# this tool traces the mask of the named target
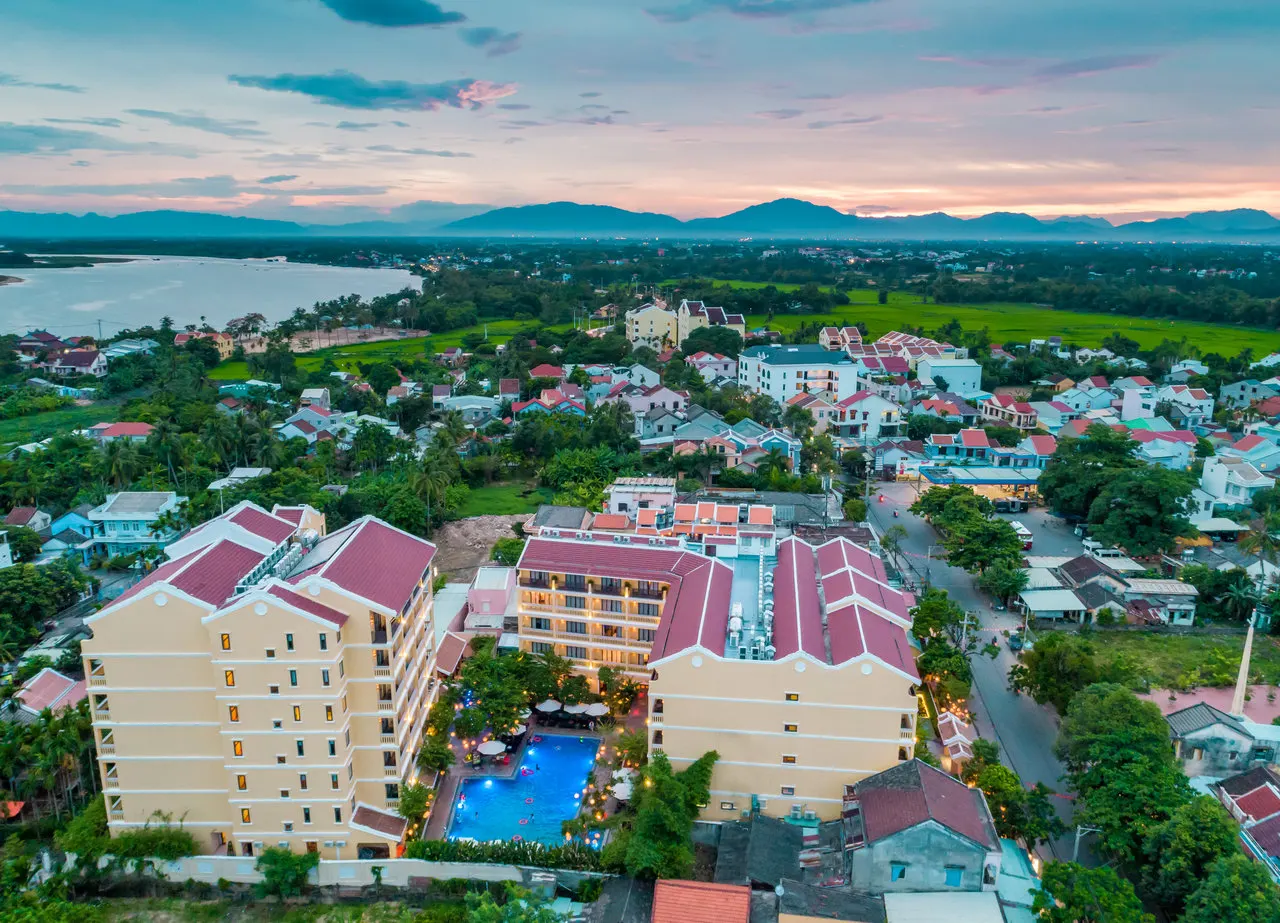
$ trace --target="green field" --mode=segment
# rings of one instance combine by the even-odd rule
[[[0,444],[22,444],[38,441],[44,438],[91,426],[100,422],[116,420],[117,404],[96,403],[85,407],[78,406],[0,421]]]
[[[379,341],[331,347],[304,354],[297,354],[297,366],[304,371],[320,370],[326,358],[332,358],[339,370],[359,374],[359,362],[369,363],[384,361],[393,363],[414,359],[419,359],[451,347],[461,347],[463,337],[472,333],[488,333],[489,341],[497,345],[505,342],[518,331],[533,324],[527,320],[496,320],[426,337]],[[220,381],[242,381],[252,377],[246,363],[229,360],[221,363],[207,374],[210,379]],[[557,330],[569,329],[567,324],[551,328]]]
[[[539,488],[524,482],[515,482],[472,489],[466,501],[453,515],[460,519],[483,515],[518,515],[536,512],[539,506],[553,502],[553,492],[546,488]]]
[[[1094,646],[1100,662],[1114,665],[1139,687],[1177,688],[1183,685],[1226,686],[1235,683],[1245,635],[1197,634],[1166,634],[1158,632],[1100,630],[1093,635]],[[1280,642],[1270,636],[1256,635],[1251,658],[1251,672],[1271,684],[1280,683]]]
[[[911,293],[891,291],[888,305],[878,305],[876,290],[863,289],[847,291],[851,304],[835,308],[821,316],[839,324],[864,322],[873,338],[907,325],[933,330],[955,319],[967,331],[988,328],[993,342],[1026,342],[1030,339],[1060,334],[1065,342],[1081,346],[1098,346],[1109,334],[1118,332],[1138,342],[1143,348],[1152,348],[1166,339],[1177,341],[1184,337],[1202,351],[1234,356],[1248,346],[1258,357],[1280,348],[1280,332],[1246,327],[1085,312],[1058,311],[1030,304],[996,303],[980,305],[945,305],[921,303],[921,297]],[[771,321],[761,314],[747,317],[748,328],[767,326],[786,333],[816,317],[808,315],[775,315]],[[767,288],[767,283],[714,280],[718,283],[746,289]],[[776,287],[782,291],[797,290],[803,286],[783,284]]]

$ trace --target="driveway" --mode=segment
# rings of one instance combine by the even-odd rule
[[[1052,754],[1059,726],[1055,710],[1009,690],[1007,676],[1014,659],[1000,632],[1022,627],[1019,616],[993,610],[988,599],[975,588],[972,576],[939,560],[938,536],[927,522],[906,510],[916,497],[915,487],[905,482],[877,484],[883,503],[875,497],[869,505],[869,516],[880,532],[895,524],[905,527],[907,536],[900,545],[910,564],[921,574],[927,574],[932,586],[946,590],[958,604],[978,617],[979,650],[970,658],[975,681],[970,703],[979,733],[1000,743],[1002,760],[1029,786],[1039,782],[1059,791],[1064,789],[1062,764]],[[1070,528],[1041,509],[1000,518],[1017,519],[1034,532],[1034,554],[1055,555],[1078,554],[1082,547]],[[1075,836],[1070,833],[1050,845],[1054,859],[1070,860]],[[1068,795],[1054,798],[1060,816],[1070,828],[1073,805]],[[994,660],[980,650],[984,643],[995,640],[1001,651]],[[1079,857],[1090,865],[1098,864],[1084,839]]]

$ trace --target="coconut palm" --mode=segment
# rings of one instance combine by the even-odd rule
[[[1242,553],[1254,555],[1259,559],[1260,571],[1257,583],[1260,588],[1269,582],[1275,582],[1276,559],[1280,556],[1280,512],[1273,509],[1267,509],[1251,525],[1250,530],[1239,538],[1237,546]]]

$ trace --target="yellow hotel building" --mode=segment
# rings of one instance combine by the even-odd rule
[[[112,834],[145,824],[161,814],[183,823],[206,853],[251,856],[279,845],[332,858],[395,856],[407,824],[396,812],[400,785],[416,777],[414,761],[436,685],[432,586],[433,545],[368,516],[326,536],[323,516],[309,507],[276,507],[270,512],[245,501],[168,546],[168,561],[86,622],[94,635],[82,645],[101,776]]]

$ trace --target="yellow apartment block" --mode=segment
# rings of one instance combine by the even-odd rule
[[[336,858],[395,856],[407,825],[396,813],[400,786],[416,777],[414,762],[436,686],[431,563],[435,546],[368,516],[326,536],[323,516],[308,507],[275,507],[270,513],[246,501],[168,546],[168,561],[86,622],[94,634],[82,646],[97,741],[99,766],[113,835],[162,815],[183,823],[206,853],[251,856],[276,845]]]

